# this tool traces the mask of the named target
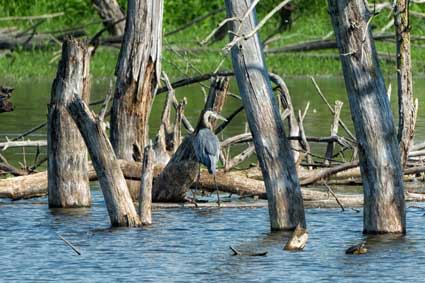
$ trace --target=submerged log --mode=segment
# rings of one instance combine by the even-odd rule
[[[303,250],[307,242],[308,238],[308,233],[306,229],[301,227],[302,226],[298,225],[297,226],[293,233],[291,237],[287,242],[284,247],[284,250],[294,251],[299,250]]]
[[[364,233],[405,233],[406,229],[405,222],[405,210],[403,188],[402,169],[400,159],[400,152],[398,144],[391,110],[377,56],[369,25],[370,16],[363,0],[328,0],[330,13],[340,54],[346,87],[349,98],[350,106],[358,143],[360,166],[363,183],[365,200],[364,219]]]
[[[269,207],[271,230],[294,229],[299,223],[305,228],[305,219],[303,203],[300,187],[296,172],[295,164],[288,139],[286,137],[277,104],[274,98],[258,34],[256,33],[251,37],[245,40],[241,40],[231,48],[231,55],[234,70],[248,122],[253,138],[257,156],[259,160],[267,190]],[[244,15],[248,13],[247,17],[242,21],[233,21],[231,25],[233,33],[231,40],[235,42],[235,37],[250,33],[255,27],[255,11],[249,11],[252,1],[225,0],[228,17],[241,19]]]
[[[48,140],[48,196],[49,206],[54,208],[85,207],[91,205],[91,198],[88,174],[88,156],[84,141],[80,133],[73,120],[68,113],[64,102],[74,95],[80,95],[85,102],[89,102],[89,73],[90,51],[85,45],[74,39],[69,39],[64,42],[62,52],[62,59],[59,64],[56,78],[53,83],[51,98],[49,108],[47,134]]]

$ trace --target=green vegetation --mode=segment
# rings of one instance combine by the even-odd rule
[[[199,47],[198,42],[204,39],[225,16],[224,11],[183,31],[164,38],[163,69],[173,77],[179,77],[214,71],[223,59],[222,69],[231,69],[230,59],[220,52],[227,42],[227,38],[207,46],[208,52],[192,52]],[[48,19],[38,27],[37,32],[48,32],[83,26],[90,37],[102,28],[99,17],[89,0],[17,0],[13,1],[5,0],[0,0],[0,17],[39,15],[60,12],[64,12],[63,16]],[[282,34],[280,39],[271,43],[267,48],[273,48],[323,38],[332,31],[325,0],[299,0],[293,2],[297,5],[293,15],[294,22],[290,31],[286,31]],[[335,58],[336,50],[324,50],[301,53],[283,53],[267,55],[267,62],[270,70],[285,75],[340,75],[340,62]],[[16,49],[13,53],[0,55],[0,76],[18,79],[32,77],[54,77],[59,56],[60,45],[47,50],[30,52]],[[165,33],[173,30],[199,16],[219,8],[224,4],[222,0],[203,1],[199,0],[181,1],[171,1],[165,0],[164,29]],[[95,77],[109,77],[113,75],[118,55],[120,49],[112,47],[100,47],[92,61],[92,72]],[[424,44],[420,42],[412,42],[413,71],[414,75],[425,74],[425,59]],[[371,22],[376,34],[391,20],[391,11],[385,9],[374,18]],[[275,0],[261,0],[258,6],[258,18],[262,17],[281,1]],[[279,24],[279,18],[276,14],[261,30],[261,38],[267,38],[276,28]],[[412,35],[419,36],[425,36],[425,26],[422,19],[411,17]],[[13,27],[24,29],[31,27],[36,22],[26,21],[0,21],[0,28]],[[380,54],[393,55],[395,51],[395,43],[391,41],[383,42],[377,42],[377,47]],[[383,61],[382,67],[385,74],[395,74],[395,62]],[[425,14],[425,5],[412,4],[410,9]],[[119,0],[120,4],[125,8],[126,0]],[[392,27],[385,32],[393,33]]]

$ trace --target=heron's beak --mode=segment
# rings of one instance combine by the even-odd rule
[[[228,120],[224,117],[218,114],[215,114],[215,119],[219,119],[227,122]]]

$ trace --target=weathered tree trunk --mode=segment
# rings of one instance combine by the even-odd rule
[[[184,201],[186,193],[195,180],[199,166],[194,153],[193,142],[194,135],[190,135],[185,137],[173,156],[159,176],[154,184],[152,193],[154,201],[164,201],[168,202],[173,201]],[[224,77],[217,77],[212,79],[212,82],[207,101],[203,110],[212,109],[217,112],[220,113],[224,105],[227,89],[229,85],[228,78]],[[202,117],[200,117],[197,128],[199,127]]]
[[[373,40],[368,23],[369,16],[363,0],[328,0],[330,13],[340,54],[346,87],[348,93],[351,111],[357,138],[361,173],[363,181],[365,203],[364,208],[364,233],[405,233],[405,210],[402,173],[400,159],[400,151],[398,146],[392,113],[386,92],[384,80],[381,73]]]
[[[142,170],[140,190],[139,199],[139,216],[141,220],[142,225],[148,225],[152,224],[152,184],[153,180],[154,158],[154,151],[151,146],[147,146],[144,150],[143,165]]]
[[[78,95],[78,93],[73,87],[72,91],[63,92],[63,96],[62,100],[68,112],[76,124],[86,144],[95,168],[105,200],[108,212],[113,226],[139,226],[140,222],[126,185],[125,180],[118,161],[116,158],[111,145],[99,121],[95,121],[93,115],[87,106]],[[58,74],[62,74],[66,75],[78,72],[83,72],[81,68],[88,66],[89,56],[84,56],[80,49],[87,49],[81,43],[74,40],[67,40],[63,47],[61,63],[59,66]]]
[[[284,128],[277,105],[273,95],[258,34],[252,37],[241,41],[232,48],[232,62],[251,132],[253,136],[256,151],[260,164],[266,187],[269,204],[270,221],[272,230],[293,229],[299,224],[305,228],[305,217],[302,196],[294,162],[289,143],[284,132]],[[253,1],[247,0],[225,0],[228,17],[242,17],[247,11]],[[241,23],[237,21],[232,21],[232,31],[239,35],[246,34],[255,27],[255,10]]]
[[[338,132],[340,116],[341,109],[342,111],[343,102],[339,101],[335,101],[334,114],[334,118],[333,123],[331,127],[331,131],[330,136],[337,136]],[[327,146],[324,164],[329,165],[333,156],[334,146],[334,142],[329,142]]]
[[[111,113],[111,125],[110,136],[112,145],[118,158],[128,160],[132,160],[133,148],[133,144],[138,144],[142,150],[145,146],[148,134],[148,120],[154,96],[160,76],[160,58],[162,42],[162,28],[163,0],[152,1],[150,0],[128,0],[128,5],[126,23],[126,27],[116,72],[117,79],[115,93]]]
[[[398,139],[400,144],[401,158],[403,167],[406,163],[409,149],[413,142],[415,127],[415,109],[413,95],[412,75],[411,70],[410,38],[409,13],[408,0],[397,0],[394,9],[394,22],[396,29],[397,61],[398,100],[399,106],[399,118]]]
[[[75,94],[81,96],[84,101],[89,101],[89,72],[90,52],[84,45],[73,39],[64,41],[62,52],[63,52],[62,59],[59,64],[57,75],[52,88],[51,101],[49,107],[47,137],[48,135],[48,197],[49,207],[82,207],[91,205],[91,198],[88,174],[88,161],[87,150],[83,140],[74,122],[67,112],[65,105],[65,98]]]
[[[103,21],[104,26],[108,29],[108,31],[111,35],[116,36],[124,34],[125,26],[125,20],[119,21],[125,17],[125,16],[116,0],[91,0],[94,6],[98,12]]]

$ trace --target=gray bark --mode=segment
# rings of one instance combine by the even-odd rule
[[[259,160],[267,192],[270,220],[272,230],[293,229],[299,224],[305,228],[305,219],[303,203],[299,182],[289,142],[286,137],[277,104],[273,95],[258,34],[252,37],[241,41],[231,49],[233,67],[253,138],[257,156]],[[252,1],[248,0],[225,0],[228,17],[242,17],[250,6]],[[255,28],[255,10],[241,23],[237,21],[232,21],[232,31],[239,35],[246,34]]]
[[[413,85],[411,68],[410,39],[409,13],[408,0],[397,0],[394,9],[394,13],[395,17],[394,22],[396,30],[397,62],[398,99],[399,107],[399,120],[398,137],[400,145],[401,157],[403,165],[406,164],[408,153],[413,141],[415,129],[416,112],[415,109],[413,95]]]
[[[364,233],[405,233],[405,209],[402,173],[399,148],[391,110],[385,87],[384,79],[381,73],[373,40],[368,22],[369,16],[363,0],[328,0],[330,13],[341,58],[343,72],[358,144],[360,166],[364,190]]]
[[[82,100],[80,96],[74,90],[63,92],[62,102],[77,126],[86,144],[99,180],[100,186],[104,195],[105,201],[112,225],[115,226],[136,226],[140,225],[140,221],[136,212],[126,185],[124,177],[110,143],[99,121],[96,121],[87,105]],[[86,49],[83,44],[74,40],[67,40],[63,47],[62,57],[60,67],[57,74],[73,75],[78,71],[82,72],[88,64],[89,56],[82,56],[83,52],[78,53],[77,50]],[[60,82],[59,78],[56,83]]]
[[[117,22],[125,17],[125,16],[116,0],[92,0],[92,2],[99,14],[103,21],[104,26],[106,27],[108,31],[111,35],[116,36],[124,34],[125,26],[125,21]]]
[[[79,95],[86,103],[89,99],[89,73],[90,51],[82,44],[75,40],[71,39],[64,42],[62,52],[63,52],[62,59],[59,64],[57,75],[52,87],[51,100],[49,107],[47,135],[48,137],[48,189],[49,193],[48,197],[49,207],[60,207],[64,208],[73,207],[82,207],[91,205],[91,198],[88,174],[88,161],[87,150],[83,140],[74,122],[67,112],[65,105],[65,98],[74,95]]]
[[[140,190],[139,199],[139,216],[141,220],[142,225],[148,225],[152,224],[152,183],[153,179],[154,159],[154,151],[151,146],[147,146],[144,150],[143,164],[142,169]]]
[[[148,133],[148,120],[154,96],[160,76],[160,56],[162,43],[162,28],[163,0],[152,1],[148,0],[128,0],[128,5],[125,34],[120,53],[119,60],[116,70],[117,79],[111,114],[111,124],[110,137],[112,145],[118,158],[132,160],[133,149],[133,145],[137,144],[143,149],[146,144]]]

